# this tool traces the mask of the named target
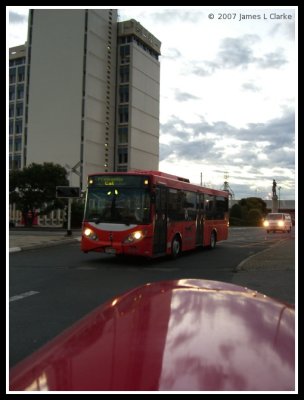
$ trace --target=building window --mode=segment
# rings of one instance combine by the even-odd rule
[[[128,162],[128,151],[127,147],[119,147],[118,150],[118,163],[121,164],[127,164]]]
[[[25,80],[25,68],[24,66],[20,66],[18,69],[18,82],[21,82]]]
[[[15,61],[15,65],[18,65],[25,64],[25,57],[19,57],[21,58],[17,58]]]
[[[127,123],[129,119],[128,108],[128,106],[120,106],[119,109],[119,123]]]
[[[118,130],[118,141],[121,145],[122,144],[128,143],[128,127],[126,126],[124,127],[119,127]]]
[[[129,101],[129,86],[120,86],[119,91],[119,95],[120,103],[128,103]]]
[[[11,86],[9,89],[9,101],[14,101],[15,99],[15,86]]]
[[[16,116],[19,117],[23,115],[23,103],[21,102],[19,103],[17,103],[16,106]]]
[[[21,167],[21,155],[14,155],[14,157],[12,160],[10,157],[10,169],[20,169]]]
[[[128,58],[130,55],[130,45],[121,45],[120,48],[120,54],[121,58]]]
[[[10,105],[9,108],[9,118],[13,118],[14,116],[14,105]]]
[[[13,150],[13,141],[11,137],[9,140],[9,152],[12,152]]]
[[[123,83],[129,82],[129,66],[124,66],[120,67],[120,82]]]
[[[23,99],[24,97],[24,86],[23,84],[19,84],[17,87],[17,99]]]
[[[15,133],[18,134],[22,133],[22,120],[16,120],[15,125]]]
[[[9,72],[9,83],[12,84],[16,82],[16,68],[11,68]]]
[[[14,145],[15,149],[14,148],[15,152],[20,152],[22,149],[22,141],[21,137],[19,137],[15,139],[15,147]]]

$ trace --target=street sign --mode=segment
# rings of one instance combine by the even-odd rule
[[[79,198],[80,196],[80,189],[79,187],[61,186],[56,186],[56,198]]]

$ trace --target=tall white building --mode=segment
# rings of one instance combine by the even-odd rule
[[[20,167],[32,163],[55,162],[69,169],[75,167],[75,173],[71,173],[71,184],[86,187],[87,174],[99,172],[124,171],[131,169],[158,169],[159,153],[159,107],[160,65],[158,60],[161,43],[135,20],[117,23],[117,10],[112,9],[38,10],[30,10],[28,36],[26,76],[26,96],[24,113],[23,142],[24,150]]]
[[[159,115],[160,67],[158,59],[161,43],[135,20],[118,23],[118,67],[119,71],[117,100],[118,105],[117,120],[117,157],[115,166],[118,171],[125,171],[129,169],[158,169],[159,157]]]
[[[24,118],[25,96],[26,68],[26,46],[24,45],[14,47],[10,48],[9,59],[9,169],[19,169],[23,166],[24,132]]]

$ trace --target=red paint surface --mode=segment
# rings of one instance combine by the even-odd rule
[[[221,282],[202,280],[178,280],[148,284],[133,290],[101,306],[29,357],[10,370],[10,390],[97,391],[249,391],[290,391],[295,389],[295,319],[294,308],[242,287]]]

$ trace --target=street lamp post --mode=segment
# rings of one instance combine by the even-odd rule
[[[278,187],[279,194],[278,203],[278,210],[280,213],[280,193],[281,187]]]

